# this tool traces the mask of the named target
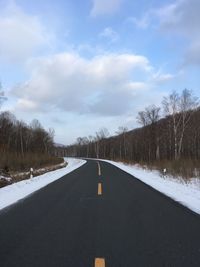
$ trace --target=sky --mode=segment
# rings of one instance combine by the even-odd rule
[[[138,112],[150,105],[161,105],[163,97],[168,95],[174,90],[180,92],[186,88],[192,90],[195,96],[200,97],[200,33],[200,0],[194,0],[59,0],[55,1],[45,0],[28,1],[24,0],[0,0],[0,80],[7,99],[0,110],[9,110],[15,114],[17,118],[29,123],[36,117],[46,129],[55,128],[55,139],[56,143],[69,144],[75,142],[78,137],[93,135],[103,127],[107,128],[114,135],[120,125],[132,129],[138,126],[136,119]]]

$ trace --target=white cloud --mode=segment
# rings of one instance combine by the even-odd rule
[[[198,65],[200,64],[200,38],[195,42],[191,43],[190,47],[188,49],[185,54],[185,60],[184,64],[188,65],[189,64]]]
[[[152,75],[152,80],[158,83],[163,83],[171,80],[175,78],[175,75],[168,73],[164,73],[160,70],[157,71],[157,72]]]
[[[142,29],[146,29],[148,28],[151,21],[149,12],[148,11],[145,15],[138,19],[139,18],[134,17],[130,17],[125,21],[130,22],[136,25],[138,29],[139,28]]]
[[[12,63],[25,61],[29,56],[33,56],[35,52],[44,47],[48,44],[50,36],[47,33],[41,22],[38,17],[24,13],[19,7],[12,3],[4,9],[0,11],[0,34],[1,38],[0,45],[0,60]]]
[[[200,20],[200,1],[198,0],[177,0],[177,1],[170,5],[165,6],[155,11],[160,20],[161,28],[162,29],[168,31],[170,31],[182,34],[186,36],[190,36],[194,37],[198,32],[199,34]]]
[[[119,115],[128,111],[136,94],[142,93],[141,89],[144,87],[145,83],[138,78],[133,80],[133,75],[139,71],[142,73],[142,77],[147,80],[153,69],[148,60],[143,56],[131,54],[113,54],[97,56],[89,60],[82,57],[77,54],[63,53],[46,58],[41,58],[32,62],[31,67],[31,76],[30,80],[12,89],[12,92],[19,100],[16,108],[29,111],[35,109],[42,111],[53,109],[59,109],[65,111],[79,113],[97,113],[101,115]]]
[[[105,38],[111,42],[115,42],[119,40],[119,34],[110,27],[108,27],[104,29],[99,35],[101,37]]]
[[[22,111],[33,111],[37,109],[37,104],[34,102],[28,99],[22,99],[24,98],[20,99],[22,98],[18,99],[17,104],[17,109],[20,109]]]
[[[181,0],[177,0],[177,1],[171,4],[168,4],[160,8],[152,8],[146,11],[140,18],[134,17],[129,17],[128,20],[129,22],[133,22],[138,28],[142,29],[146,29],[153,25],[154,23],[154,22],[158,24],[163,26],[166,24],[170,23],[174,23],[176,24],[179,19],[180,14],[177,14],[176,10],[179,3],[183,1]]]
[[[200,25],[200,0],[177,0],[170,4],[166,5],[160,8],[151,9],[146,12],[141,18],[129,18],[128,20],[133,22],[137,27],[145,29],[153,25],[157,25],[157,27],[162,33],[167,34],[173,38],[176,36],[182,37],[189,41],[189,49],[185,53],[185,64],[200,64],[200,56],[199,58],[200,50],[200,37],[199,33]]]
[[[160,21],[160,29],[165,32],[169,34],[177,34],[186,38],[189,42],[189,47],[185,53],[184,63],[189,64],[200,64],[200,37],[199,33],[200,25],[200,0],[179,0],[174,3],[176,4],[167,7],[167,6],[162,9],[158,10],[158,14]]]
[[[120,6],[122,2],[122,0],[92,0],[93,4],[93,6],[90,14],[92,17],[96,17],[102,15],[109,15],[114,13],[119,10]]]

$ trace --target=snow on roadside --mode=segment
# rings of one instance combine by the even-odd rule
[[[22,199],[30,194],[51,183],[69,173],[85,164],[87,162],[84,160],[72,158],[65,158],[65,159],[68,163],[68,165],[64,168],[49,172],[39,176],[29,179],[25,180],[0,188],[0,210],[16,202],[21,199]]]
[[[4,180],[9,182],[13,179],[10,177],[8,177],[0,175],[0,180]]]
[[[109,163],[115,166],[130,174],[136,178],[147,184],[153,188],[168,196],[178,202],[187,207],[196,213],[200,214],[200,178],[196,178],[192,179],[188,183],[184,183],[177,179],[169,177],[170,176],[161,177],[159,172],[154,170],[155,171],[144,169],[138,165],[129,165],[108,160],[102,160]]]

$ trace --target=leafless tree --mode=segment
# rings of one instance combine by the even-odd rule
[[[138,115],[136,119],[137,119],[137,122],[143,126],[149,125],[148,124],[148,120],[147,115],[145,111],[142,111],[138,112]]]
[[[152,157],[151,154],[154,154],[156,159],[159,160],[160,156],[159,137],[158,133],[157,132],[157,127],[156,122],[159,120],[160,116],[160,107],[154,106],[156,105],[153,105],[146,107],[144,111],[140,111],[138,114],[137,119],[138,123],[142,124],[142,126],[145,126],[150,125],[149,130],[149,136],[147,139],[149,143],[148,145],[148,149],[149,161]],[[153,143],[154,148],[152,151],[152,144]]]
[[[80,153],[79,156],[85,157],[83,156],[106,158],[116,160],[151,163],[159,162],[161,163],[167,160],[171,161],[175,159],[186,160],[200,160],[200,109],[198,99],[194,97],[191,91],[187,90],[184,90],[180,95],[174,92],[163,99],[163,107],[165,111],[165,117],[161,117],[161,108],[154,105],[149,106],[139,113],[138,117],[143,127],[131,130],[128,131],[125,127],[119,127],[115,136],[109,136],[102,131],[98,131],[95,137],[90,137],[88,144],[84,142],[79,149]],[[73,154],[79,143],[77,143],[67,148],[68,155]],[[176,148],[176,156],[175,153],[175,146]]]
[[[174,156],[175,160],[180,158],[180,156],[185,130],[190,120],[192,112],[195,111],[198,106],[199,102],[198,103],[198,98],[194,97],[191,90],[186,89],[185,88],[180,96],[176,91],[173,91],[168,97],[164,97],[163,102],[162,102],[165,114],[171,118],[172,120],[172,124],[174,139]]]
[[[23,158],[26,153],[31,152],[35,153],[36,152],[46,153],[50,153],[53,146],[53,140],[54,134],[53,130],[46,131],[37,120],[33,121],[30,126],[22,121],[18,121],[12,113],[8,112],[2,112],[0,115],[0,151],[9,152],[15,152],[20,154]]]
[[[126,134],[128,130],[128,128],[124,126],[119,126],[117,131],[116,132],[119,137],[119,158],[122,159],[122,157],[126,158],[127,156],[127,145]]]
[[[151,124],[152,124],[158,121],[160,117],[160,107],[154,106],[156,105],[153,105],[146,107],[144,111],[142,111],[138,112],[137,121],[137,122],[143,126],[145,126]]]
[[[96,157],[99,158],[100,152],[101,149],[103,153],[102,152],[102,157],[105,158],[105,139],[109,136],[109,132],[107,128],[103,127],[105,128],[101,128],[97,133],[96,131],[95,143],[95,147]]]

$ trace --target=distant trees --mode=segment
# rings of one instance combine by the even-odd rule
[[[96,131],[95,144],[95,151],[98,159],[101,154],[105,159],[106,151],[106,138],[108,138],[109,134],[109,132],[107,128],[101,128],[97,133]]]
[[[31,124],[28,125],[22,121],[17,120],[15,116],[11,113],[7,111],[0,113],[0,153],[10,152],[14,152],[18,154],[23,157],[24,157],[26,153],[44,153],[48,154],[52,153],[54,144],[53,137],[54,139],[54,131],[51,129],[47,132],[37,120],[33,120]]]
[[[144,110],[139,112],[137,118],[138,123],[143,127],[129,131],[126,127],[120,127],[116,132],[117,136],[110,136],[101,131],[99,131],[94,137],[84,138],[85,142],[79,142],[66,148],[67,155],[70,155],[82,157],[90,157],[105,158],[119,160],[141,162],[153,162],[163,160],[177,160],[181,158],[188,159],[200,159],[200,111],[198,99],[194,96],[190,90],[186,89],[180,94],[174,91],[168,96],[163,98],[162,104],[162,108],[154,105],[148,106]],[[164,117],[160,116],[164,113]]]
[[[175,91],[167,97],[164,97],[162,104],[166,115],[170,116],[171,125],[173,130],[174,142],[174,156],[175,160],[180,158],[181,154],[181,152],[185,131],[190,121],[192,113],[197,109],[199,103],[197,98],[193,96],[191,91],[187,89],[183,89],[181,96]]]
[[[123,158],[125,158],[126,160],[127,156],[127,149],[128,151],[127,145],[126,134],[128,130],[128,128],[123,126],[120,126],[116,132],[118,134],[119,138],[119,155],[120,159]]]
[[[29,125],[22,121],[16,119],[16,118],[11,112],[5,111],[0,113],[0,172],[3,170],[20,171],[29,170],[30,167],[37,168],[44,167],[61,163],[63,159],[57,157],[64,156],[64,152],[61,156],[61,152],[54,147],[54,129],[45,130],[42,126],[38,120],[33,120],[31,124]],[[6,100],[0,82],[0,109],[2,103]]]
[[[147,147],[148,145],[148,151],[149,159],[152,158],[152,154],[154,158],[155,159],[159,160],[160,158],[160,153],[159,140],[160,138],[158,132],[157,126],[156,124],[160,118],[160,112],[161,108],[154,105],[152,105],[147,107],[146,107],[144,111],[139,112],[137,118],[138,123],[142,125],[144,127],[150,125],[147,129],[146,131],[146,135],[149,135],[144,137],[148,142]]]
[[[160,117],[160,112],[161,108],[159,107],[154,106],[156,105],[151,105],[151,106],[146,107],[144,111],[140,111],[138,114],[137,119],[138,123],[142,125],[143,126],[147,126],[147,125],[156,123],[158,121]]]
[[[84,154],[85,157],[92,157],[99,158],[100,155],[106,156],[106,147],[105,142],[107,137],[108,139],[109,134],[108,130],[105,128],[101,128],[96,134],[95,136],[83,137],[78,137],[75,145],[70,147],[72,148],[70,150],[69,146],[66,150],[68,154],[69,149],[70,151],[69,155],[81,157]]]

